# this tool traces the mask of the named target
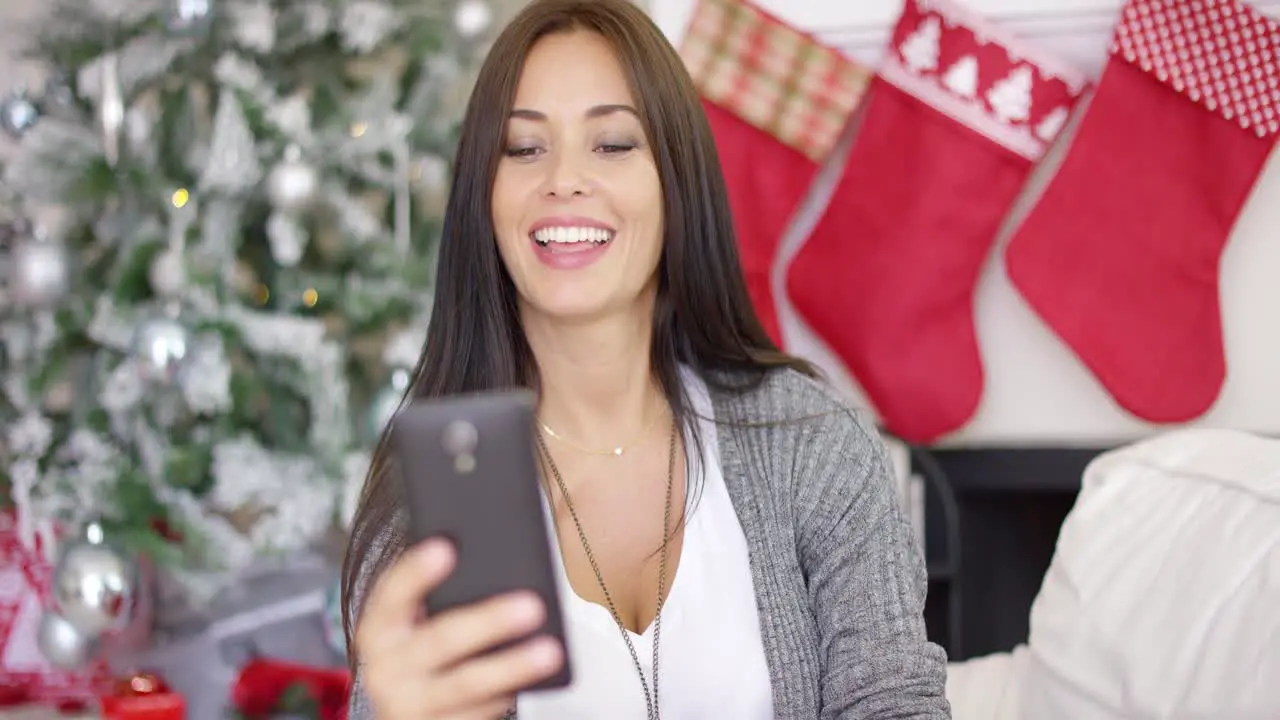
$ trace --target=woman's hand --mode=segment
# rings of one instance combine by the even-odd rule
[[[355,649],[362,665],[363,683],[377,720],[496,720],[513,706],[515,692],[557,672],[564,660],[558,640],[540,636],[499,652],[476,656],[495,646],[527,635],[542,624],[546,612],[539,598],[527,593],[500,596],[424,618],[421,600],[454,569],[455,553],[447,541],[431,540],[405,554],[380,577],[369,594],[356,632]]]

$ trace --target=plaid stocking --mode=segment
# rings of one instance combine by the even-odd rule
[[[782,344],[771,288],[771,272],[782,235],[821,164],[828,155],[862,95],[870,74],[843,56],[744,0],[700,0],[680,51],[704,99],[704,107],[714,135],[727,188],[742,265],[757,317],[775,342]]]

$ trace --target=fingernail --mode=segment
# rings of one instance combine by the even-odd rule
[[[529,658],[531,663],[539,668],[550,669],[558,666],[561,660],[561,651],[559,642],[551,638],[544,638],[533,640],[529,647]]]

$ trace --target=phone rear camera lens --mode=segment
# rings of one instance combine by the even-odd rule
[[[469,455],[474,451],[478,442],[478,432],[474,425],[465,421],[453,421],[446,427],[443,437],[443,444],[445,451],[454,456]]]
[[[457,473],[463,475],[467,475],[474,471],[476,465],[476,461],[474,456],[468,453],[465,453],[455,456],[454,466]]]

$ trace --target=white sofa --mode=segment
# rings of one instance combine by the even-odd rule
[[[951,664],[948,688],[955,720],[1280,720],[1280,441],[1232,431],[1195,429],[1171,432],[1100,456],[1086,470],[1080,497],[1062,527],[1053,560],[1031,610],[1029,641],[1012,652]]]

